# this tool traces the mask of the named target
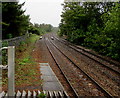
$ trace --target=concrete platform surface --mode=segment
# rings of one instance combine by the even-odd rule
[[[64,91],[64,89],[62,85],[52,70],[48,63],[40,63],[40,69],[42,76],[41,74],[41,79],[43,79],[43,90],[46,91]]]

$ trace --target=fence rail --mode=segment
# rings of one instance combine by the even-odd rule
[[[2,43],[5,42],[9,43],[8,44],[8,46],[18,46],[19,45],[21,41],[25,41],[28,36],[29,38],[29,35],[27,34],[22,36],[9,39],[2,40]]]

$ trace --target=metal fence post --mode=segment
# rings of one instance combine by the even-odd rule
[[[15,57],[15,46],[8,46],[8,96],[14,96],[15,88],[15,80],[14,82],[15,78],[15,59],[14,61]]]

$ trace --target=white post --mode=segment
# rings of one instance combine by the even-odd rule
[[[14,82],[15,78],[15,65],[14,67],[15,63],[15,60],[14,62],[15,56],[15,46],[9,46],[8,49],[8,96],[14,96],[15,88],[15,80]]]

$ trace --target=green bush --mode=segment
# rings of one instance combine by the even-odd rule
[[[13,37],[12,34],[7,34],[7,39],[9,39]]]
[[[0,61],[2,58],[2,65],[7,65],[7,50],[2,50],[2,57],[0,57]],[[8,47],[8,43],[9,42],[6,41],[2,42],[2,47]]]
[[[21,41],[19,45],[19,51],[22,52],[24,51],[27,45],[26,41]]]
[[[45,95],[42,91],[38,96],[38,98],[45,98],[46,97],[46,93]]]

